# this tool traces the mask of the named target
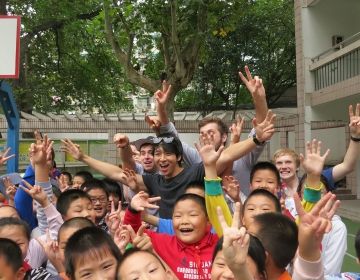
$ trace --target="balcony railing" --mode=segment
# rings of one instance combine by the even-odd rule
[[[314,69],[313,70],[315,77],[315,90],[317,90],[333,85],[337,83],[351,78],[355,76],[360,75],[360,47],[359,47],[333,60]]]
[[[315,90],[317,90],[333,85],[337,83],[351,78],[360,74],[360,32],[359,32],[341,42],[311,59],[312,63],[310,66],[310,71],[314,72],[315,82]]]

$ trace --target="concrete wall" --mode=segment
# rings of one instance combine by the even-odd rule
[[[304,46],[304,51],[305,57],[313,57],[328,49],[332,46],[332,35],[340,35],[344,37],[344,39],[360,31],[360,2],[357,0],[324,0],[311,7],[303,8],[303,26]]]

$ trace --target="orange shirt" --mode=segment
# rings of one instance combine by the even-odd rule
[[[292,279],[290,275],[287,271],[284,271],[280,276],[278,279],[279,280],[290,280]]]

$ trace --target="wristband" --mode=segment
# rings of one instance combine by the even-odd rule
[[[264,145],[265,141],[261,142],[257,139],[256,134],[253,135],[253,140],[256,145],[259,146]]]
[[[128,207],[128,209],[131,213],[136,214],[140,213],[140,211],[138,211],[131,207],[131,204],[129,204]]]
[[[350,137],[352,141],[356,142],[360,142],[360,138],[356,138],[352,136]]]
[[[305,182],[304,187],[304,192],[303,197],[305,201],[309,202],[314,203],[318,202],[321,198],[321,191],[324,187],[324,184],[321,182],[319,186],[315,188],[313,187],[308,186]]]
[[[128,249],[134,248],[133,244],[132,243],[128,243],[125,248],[125,251],[130,250]]]
[[[206,194],[209,195],[214,196],[223,194],[222,193],[221,183],[221,178],[214,179],[208,180],[205,177],[205,186]]]

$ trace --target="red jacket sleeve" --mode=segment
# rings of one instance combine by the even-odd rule
[[[123,224],[128,225],[126,224],[131,225],[135,232],[137,232],[140,227],[142,223],[141,218],[141,212],[137,212],[137,213],[132,212],[128,209],[126,209],[124,219]]]

